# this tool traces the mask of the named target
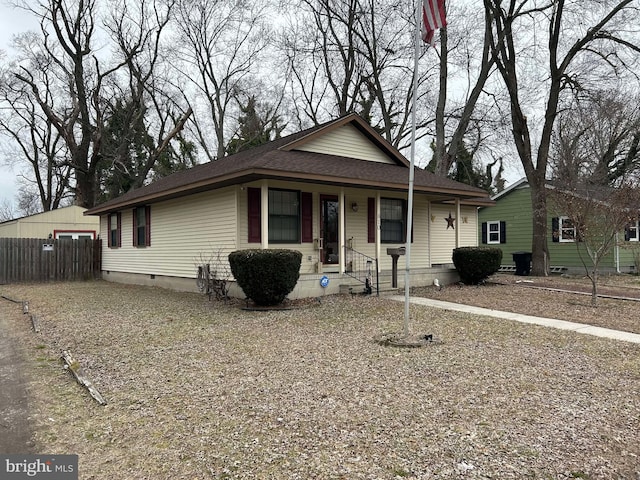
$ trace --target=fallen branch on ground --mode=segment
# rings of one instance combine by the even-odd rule
[[[79,384],[87,389],[90,395],[101,405],[106,405],[107,403],[98,390],[94,387],[92,383],[84,374],[78,361],[73,358],[70,352],[66,350],[62,352],[62,358],[65,363],[65,369],[69,369]]]

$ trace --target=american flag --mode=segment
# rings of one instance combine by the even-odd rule
[[[432,46],[434,45],[434,36],[435,32],[438,28],[442,28],[446,26],[445,0],[422,0],[422,19],[421,32],[422,40]]]

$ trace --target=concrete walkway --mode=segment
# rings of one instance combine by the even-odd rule
[[[410,303],[448,310],[456,311],[505,319],[519,322],[532,324],[566,330],[574,331],[579,333],[640,344],[640,334],[631,333],[583,324],[561,320],[520,314],[454,303],[419,297],[410,297]],[[388,297],[393,300],[404,302],[405,296],[395,295]]]

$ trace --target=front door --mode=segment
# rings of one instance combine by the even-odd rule
[[[321,251],[322,264],[338,264],[340,252],[339,249],[338,224],[339,220],[339,204],[337,196],[320,195],[320,234],[323,241],[323,248]]]

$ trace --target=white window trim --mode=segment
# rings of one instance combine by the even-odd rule
[[[635,237],[633,238],[629,238],[629,240],[627,241],[634,242],[639,242],[640,240],[640,221],[636,220],[635,222],[630,225],[633,225],[629,227],[629,231],[635,231]]]
[[[559,243],[574,243],[576,239],[577,232],[575,226],[568,228],[563,228],[563,221],[571,221],[569,217],[563,216],[558,218],[558,227]],[[568,239],[563,238],[563,230],[567,231],[572,230],[573,232],[572,238]]]
[[[500,221],[487,221],[487,244],[499,244],[501,243],[500,232]],[[493,233],[497,234],[497,240],[491,240],[491,234]],[[492,224],[497,226],[497,230],[492,232],[491,228]]]

